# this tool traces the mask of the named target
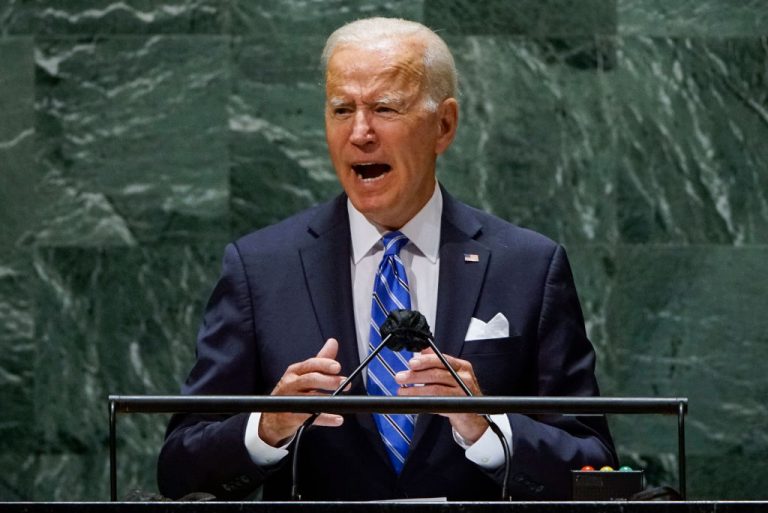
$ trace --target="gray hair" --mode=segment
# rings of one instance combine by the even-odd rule
[[[439,103],[448,98],[457,96],[458,83],[456,67],[451,53],[443,39],[430,29],[422,24],[408,20],[393,18],[374,17],[351,22],[334,31],[327,40],[321,58],[324,73],[331,57],[337,47],[344,45],[362,45],[376,43],[385,40],[414,38],[425,44],[424,61],[429,99],[427,106],[434,111]]]

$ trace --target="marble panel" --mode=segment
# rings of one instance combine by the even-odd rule
[[[326,37],[337,28],[346,23],[356,19],[375,16],[395,17],[421,21],[424,0],[285,0],[278,2],[267,0],[231,0],[232,33],[236,34],[265,36],[279,43],[286,39],[292,39],[297,35],[318,35]]]
[[[101,444],[99,448],[91,447],[88,452],[54,452],[50,453],[34,451],[0,454],[0,465],[13,470],[0,477],[0,501],[34,501],[57,502],[88,501],[109,501],[109,451]],[[140,421],[141,426],[131,421],[120,421],[118,427],[118,500],[129,500],[139,492],[157,494],[154,478],[156,471],[156,455],[142,457],[138,455],[147,453],[149,448],[158,448],[162,442],[163,436],[162,430],[167,423],[168,417],[164,415],[143,416],[151,425]],[[135,447],[131,447],[124,439],[132,442]]]
[[[504,34],[552,37],[616,34],[616,0],[486,0],[481,2],[470,0],[426,0],[424,8],[424,22],[434,29],[446,30],[448,34]]]
[[[36,213],[34,150],[33,69],[33,42],[31,38],[5,38],[0,40],[0,168],[0,406],[0,453],[30,447],[25,437],[32,416],[33,366],[35,351],[33,331],[33,305],[28,288],[32,269],[29,264],[27,251],[17,245],[18,240]],[[4,496],[4,478],[0,478],[0,497]]]
[[[616,153],[618,158],[618,222],[622,241],[635,243],[715,243],[741,245],[768,241],[768,120],[768,75],[765,70],[768,48],[768,38],[709,39],[627,38],[620,41],[615,97],[617,102],[615,124],[619,137]]]
[[[692,497],[715,499],[740,499],[765,497],[768,481],[762,469],[763,456],[768,452],[768,409],[765,399],[768,394],[768,378],[764,370],[768,352],[768,321],[763,313],[768,277],[764,271],[768,250],[765,246],[738,248],[709,245],[688,248],[674,247],[620,246],[617,254],[618,270],[608,312],[609,342],[606,353],[617,393],[629,396],[684,396],[689,398],[690,406],[686,429]],[[618,416],[614,425],[616,439],[625,461],[636,461],[656,472],[654,478],[676,484],[676,424],[671,418]],[[729,472],[712,472],[716,467]]]
[[[242,38],[234,43],[233,91],[229,108],[231,171],[231,194],[232,234],[236,236],[277,221],[291,214],[329,198],[341,190],[327,154],[324,130],[324,91],[318,57],[325,41],[323,36],[301,36],[281,45],[262,38]]]
[[[33,315],[34,307],[29,289],[31,269],[19,253],[0,250],[0,405],[0,452],[29,449],[31,440],[27,439],[29,425],[33,417],[34,363],[36,345],[34,337],[34,322]]]
[[[229,95],[228,40],[214,36],[176,37],[155,36],[146,38],[41,39],[36,50],[36,97],[39,164],[46,175],[40,191],[49,198],[45,220],[25,237],[30,244],[79,246],[130,245],[147,242],[195,240],[220,237],[228,221],[228,173],[226,101]]]
[[[100,35],[109,34],[170,34],[174,33],[191,34],[219,34],[225,32],[227,16],[227,0],[176,0],[172,1],[144,0],[68,0],[64,2],[56,0],[3,0],[0,4],[0,34],[26,34],[49,35],[76,34]]]
[[[36,177],[34,161],[34,81],[33,42],[31,38],[0,38],[0,111],[2,117],[0,127],[0,247],[7,251],[14,246],[37,210],[34,193]]]
[[[40,249],[35,256],[36,282],[34,293],[35,315],[35,337],[38,347],[35,363],[34,411],[29,438],[37,445],[33,457],[25,453],[18,453],[19,464],[26,461],[31,471],[19,486],[26,496],[36,499],[77,500],[105,499],[108,490],[107,453],[108,430],[106,397],[110,394],[176,394],[194,362],[194,342],[204,303],[214,283],[222,250],[218,243],[123,249],[93,249],[71,248]],[[163,415],[122,415],[118,426],[121,492],[136,487],[150,491],[156,488],[154,467],[167,420]]]
[[[762,0],[618,0],[618,34],[632,35],[683,36],[709,36],[719,38],[726,37],[759,36],[768,34],[768,3]]]
[[[612,379],[613,372],[607,353],[610,349],[610,339],[607,326],[608,314],[613,292],[617,267],[615,246],[608,244],[569,244],[566,248],[584,317],[587,334],[595,349],[597,360],[596,372],[602,395],[616,396],[616,385]]]
[[[439,163],[439,179],[465,201],[518,224],[538,230],[559,241],[571,243],[601,243],[615,240],[615,157],[611,150],[615,138],[610,126],[612,104],[607,83],[611,78],[614,60],[612,40],[588,38],[558,39],[536,39],[475,36],[448,40],[455,53],[460,76],[460,123],[456,141]]]

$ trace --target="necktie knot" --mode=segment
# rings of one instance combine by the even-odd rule
[[[382,240],[384,247],[384,257],[398,255],[401,249],[408,243],[409,239],[399,231],[387,232],[382,236]]]

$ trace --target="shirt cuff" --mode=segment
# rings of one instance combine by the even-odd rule
[[[477,441],[473,444],[464,439],[460,434],[453,430],[453,436],[456,443],[465,449],[465,456],[471,461],[481,467],[489,470],[501,467],[504,463],[504,451],[499,439],[493,431],[489,427]],[[489,416],[498,425],[505,438],[510,449],[510,457],[512,457],[512,432],[508,417],[504,414],[497,414]]]
[[[261,439],[258,434],[258,429],[262,412],[255,412],[250,414],[246,427],[244,440],[245,446],[253,462],[258,465],[265,466],[276,464],[289,454],[287,448],[293,440],[293,437],[280,447],[274,447],[268,444]]]

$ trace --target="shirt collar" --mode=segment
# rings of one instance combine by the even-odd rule
[[[435,263],[438,257],[443,200],[440,188],[437,184],[433,195],[421,210],[407,223],[400,230],[409,240],[430,262]],[[387,230],[382,229],[368,219],[352,205],[351,201],[347,198],[347,205],[352,243],[353,261],[357,265],[363,257],[370,253]]]

